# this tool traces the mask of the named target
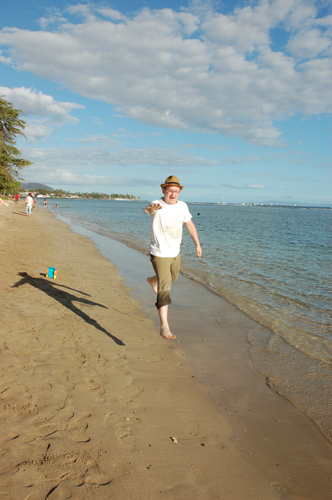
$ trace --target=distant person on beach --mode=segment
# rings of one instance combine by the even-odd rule
[[[15,200],[15,204],[18,204],[19,200],[19,194],[16,193],[14,198]]]
[[[26,215],[29,216],[31,215],[32,207],[33,203],[33,199],[31,193],[30,193],[26,196],[25,200],[26,210]]]
[[[172,339],[177,338],[171,332],[168,322],[168,306],[171,302],[170,295],[171,283],[177,279],[180,268],[180,248],[182,237],[182,226],[184,224],[195,245],[198,258],[202,256],[202,251],[196,228],[192,220],[192,216],[186,203],[177,200],[183,188],[179,180],[176,176],[173,175],[168,177],[161,186],[164,197],[153,201],[143,210],[151,215],[151,231],[150,260],[156,275],[146,278],[157,295],[156,308],[157,306],[160,322],[160,335],[167,339]]]
[[[45,210],[47,206],[47,202],[46,198],[44,198],[43,203],[43,207]]]

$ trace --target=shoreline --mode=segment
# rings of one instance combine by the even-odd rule
[[[192,253],[191,242],[185,232],[182,248],[182,269],[183,275],[200,283],[227,300],[255,321],[272,330],[288,344],[313,359],[329,363],[332,377],[331,353],[332,345],[326,330],[330,321],[325,301],[324,293],[318,295],[318,303],[314,304],[313,300],[309,297],[319,284],[313,280],[311,289],[307,286],[303,290],[304,296],[308,299],[308,303],[302,301],[301,294],[295,300],[294,290],[302,287],[300,281],[296,287],[297,278],[294,266],[294,259],[290,259],[290,274],[295,273],[294,280],[290,280],[284,284],[279,284],[284,272],[279,265],[280,279],[272,280],[268,289],[263,277],[265,268],[270,265],[266,261],[262,263],[262,273],[255,282],[255,270],[252,284],[250,280],[250,263],[242,285],[238,275],[239,269],[228,273],[224,270],[231,264],[231,259],[221,260],[218,265],[225,266],[221,271],[220,277],[217,269],[212,267],[217,264],[218,258],[211,258],[213,246],[205,248],[210,254],[206,262],[202,258],[199,264]],[[120,216],[120,226],[114,226],[114,221],[118,218],[110,215],[112,219],[112,231],[108,229],[107,216],[95,219],[93,212],[83,210],[80,218],[75,205],[72,213],[70,206],[68,212],[63,214],[64,217],[97,233],[121,242],[134,249],[146,254],[149,243],[141,218],[135,213],[137,224],[126,226],[125,220]],[[200,230],[205,231],[204,216],[196,221]],[[328,288],[328,277],[322,278],[321,289]],[[319,275],[324,267],[318,265],[317,274],[314,266],[310,273]],[[302,267],[299,271],[298,277],[306,270]],[[327,270],[330,265],[327,259],[325,263]],[[259,255],[254,255],[254,259],[260,259]],[[211,213],[207,219],[207,224],[211,218]],[[136,206],[137,212],[141,210]],[[116,232],[120,230],[127,233]],[[281,290],[284,285],[286,290]],[[236,245],[238,249],[242,245]],[[139,232],[135,231],[138,226]],[[307,283],[312,281],[308,278]],[[292,314],[293,305],[295,309]]]
[[[23,217],[22,207],[13,205],[0,215],[0,227],[4,238],[1,244],[2,266],[2,282],[1,299],[5,310],[1,343],[2,362],[0,379],[2,439],[0,447],[1,470],[0,487],[4,499],[46,498],[87,498],[142,499],[169,498],[188,500],[195,498],[226,498],[230,500],[265,500],[281,498],[328,499],[330,495],[331,446],[308,418],[271,390],[252,366],[242,326],[224,325],[221,343],[223,352],[222,375],[224,382],[217,407],[208,384],[216,378],[212,363],[204,385],[195,379],[202,366],[188,363],[189,348],[199,350],[198,359],[210,359],[208,342],[202,337],[202,329],[215,324],[210,313],[193,326],[188,320],[195,310],[211,311],[211,291],[205,300],[200,286],[182,278],[175,287],[171,321],[176,321],[182,333],[180,343],[162,340],[148,313],[149,306],[143,308],[134,295],[142,295],[141,290],[129,292],[117,268],[97,250],[95,244],[84,236],[77,234],[47,211],[37,208],[30,218]],[[58,268],[57,281],[47,280],[43,275],[51,264]],[[189,284],[190,293],[183,295],[183,288]],[[146,289],[147,302],[152,297]]]
[[[215,310],[212,314],[216,323],[221,326],[225,323],[225,317],[230,325],[240,327],[245,330],[245,341],[250,344],[249,354],[254,367],[260,375],[266,378],[266,382],[271,389],[279,395],[288,400],[296,409],[305,413],[308,418],[312,420],[327,440],[332,444],[332,369],[331,364],[325,361],[311,357],[290,345],[281,336],[240,309],[217,290],[180,271],[182,283],[189,281],[197,286],[197,290],[204,288],[208,302],[209,293],[213,295],[216,306]],[[58,218],[70,226],[72,230],[86,236],[96,244],[102,254],[111,261],[116,263],[126,281],[131,288],[134,296],[141,304],[145,313],[155,324],[159,328],[158,318],[155,312],[153,296],[146,285],[146,277],[152,272],[147,252],[140,247],[132,245],[129,238],[122,238],[110,231],[98,228],[91,223],[79,223],[74,219],[55,214]],[[179,294],[175,301],[177,306],[183,302],[182,295],[190,294],[190,286],[187,282],[189,288]],[[219,332],[218,326],[210,334],[214,338]],[[172,293],[176,292],[178,281]],[[145,269],[143,273],[136,270]],[[221,346],[215,345],[217,351]],[[127,263],[134,261],[133,266]],[[326,384],[321,384],[324,379]],[[193,364],[197,361],[192,359]]]
[[[313,377],[317,373],[322,377],[331,377],[330,365],[307,356],[297,351],[267,327],[257,322],[221,295],[209,287],[181,273],[177,282],[172,285],[172,296],[176,297],[170,308],[170,324],[180,324],[183,332],[189,332],[191,327],[196,330],[199,320],[196,313],[188,326],[188,319],[192,308],[204,315],[204,307],[201,307],[201,297],[205,297],[206,310],[210,310],[207,321],[213,321],[212,331],[204,330],[204,336],[208,335],[211,343],[219,333],[220,326],[225,324],[231,327],[231,332],[227,332],[227,337],[234,332],[234,328],[242,332],[240,342],[243,342],[244,352],[250,356],[245,362],[250,363],[260,382],[264,379],[264,384],[275,393],[277,400],[284,399],[286,403],[285,409],[289,405],[297,412],[303,413],[319,432],[318,439],[326,439],[331,446],[332,430],[331,422],[332,414],[328,409],[331,402],[329,388],[322,389],[319,378]],[[96,230],[80,225],[61,216],[61,220],[65,221],[74,231],[85,235],[94,241],[102,254],[116,263],[131,290],[131,294],[141,303],[144,313],[160,328],[154,305],[154,296],[146,282],[146,278],[152,270],[146,253],[125,243],[119,238],[114,239],[112,231],[110,238],[105,230]],[[213,347],[206,355],[205,366],[199,366],[202,356],[192,348],[191,341],[183,337],[178,337],[192,367],[197,369],[195,375],[201,383],[207,386],[210,394],[216,405],[220,405],[217,399],[225,394],[213,390],[210,386],[222,385],[222,375],[217,382],[215,376],[219,368],[217,360],[214,360],[213,375],[201,376],[201,370],[211,370],[211,356],[219,354],[223,346],[220,341],[213,343]],[[271,371],[271,359],[278,355],[281,369],[287,371],[288,379],[283,378],[278,371]],[[297,373],[289,374],[291,363],[299,364],[306,375],[304,380],[297,380]],[[321,391],[323,406],[318,403],[310,404],[317,391]],[[183,307],[189,313],[184,322],[181,318]],[[274,350],[270,350],[270,356],[266,356],[268,344],[274,345]],[[191,297],[191,290],[194,285],[197,291],[197,297]],[[198,343],[204,340],[199,334],[195,337]],[[227,348],[231,351],[232,347],[228,340]],[[214,305],[210,307],[211,297]],[[229,365],[226,371],[233,368]],[[195,304],[198,295],[200,299]],[[189,301],[183,297],[190,297]],[[202,331],[206,327],[202,324]],[[246,389],[250,390],[250,384]]]

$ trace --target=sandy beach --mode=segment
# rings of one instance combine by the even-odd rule
[[[0,436],[0,500],[88,499],[137,500],[173,499],[273,500],[277,499],[330,500],[332,496],[332,445],[308,417],[267,386],[266,379],[254,369],[240,316],[235,313],[231,320],[217,326],[222,331],[218,341],[222,349],[222,358],[211,358],[204,337],[204,330],[217,327],[207,309],[218,308],[218,318],[222,313],[219,299],[201,286],[182,277],[174,288],[175,300],[172,319],[188,336],[177,341],[167,341],[161,338],[151,316],[138,299],[140,291],[130,292],[118,270],[85,235],[73,233],[69,227],[46,210],[36,207],[31,217],[25,217],[23,202],[0,208],[1,295]],[[46,278],[46,271],[51,265],[59,271],[56,280]]]

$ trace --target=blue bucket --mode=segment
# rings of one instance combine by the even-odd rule
[[[46,277],[54,279],[56,278],[57,272],[55,267],[49,267],[46,274]]]

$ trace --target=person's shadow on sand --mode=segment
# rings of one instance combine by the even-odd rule
[[[28,284],[42,291],[79,316],[87,323],[92,325],[97,329],[103,332],[117,344],[122,346],[126,345],[121,340],[111,334],[105,329],[95,320],[90,317],[74,305],[73,302],[79,302],[83,304],[102,307],[107,309],[107,307],[95,302],[89,300],[85,298],[78,297],[66,291],[60,290],[55,287],[60,287],[80,293],[87,296],[90,296],[85,293],[57,283],[51,283],[47,280],[43,278],[35,278],[31,276],[26,272],[21,272],[17,274],[23,278],[12,286],[13,288]]]
[[[17,215],[24,216],[26,216],[26,213],[22,212],[11,212]]]

